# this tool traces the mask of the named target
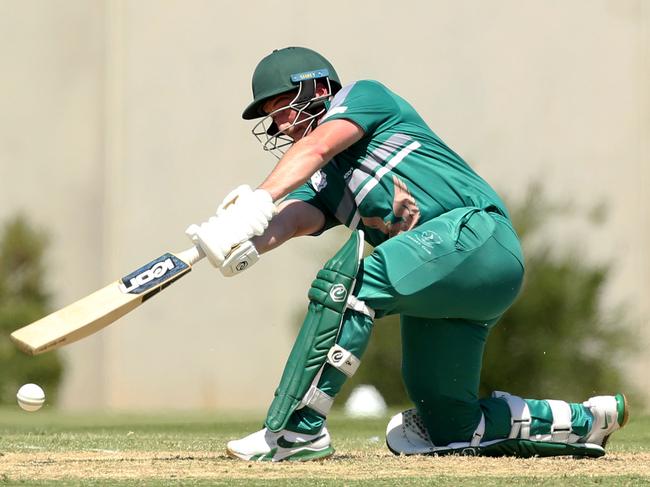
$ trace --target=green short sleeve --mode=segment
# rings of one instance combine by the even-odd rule
[[[348,119],[363,129],[364,133],[371,134],[378,130],[382,125],[388,123],[399,111],[393,98],[385,87],[378,82],[369,80],[361,80],[346,86],[337,93],[320,123],[338,119]]]
[[[293,200],[299,200],[307,203],[313,206],[322,212],[325,217],[325,223],[322,229],[311,235],[315,236],[319,235],[329,229],[341,224],[334,216],[321,200],[309,181],[287,195],[284,201]]]

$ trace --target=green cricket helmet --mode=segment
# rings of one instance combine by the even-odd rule
[[[267,116],[261,109],[266,101],[278,95],[298,89],[300,90],[300,99],[296,102],[310,102],[314,96],[314,80],[324,79],[329,85],[332,93],[341,89],[341,84],[337,74],[331,63],[320,54],[310,49],[302,47],[287,47],[282,49],[277,49],[260,61],[254,72],[252,80],[253,102],[247,106],[242,115],[243,119],[248,120]]]

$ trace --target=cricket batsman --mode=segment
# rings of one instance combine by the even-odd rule
[[[482,356],[488,335],[517,297],[525,271],[522,250],[505,205],[493,188],[431,130],[408,102],[377,81],[362,80],[343,85],[331,63],[318,53],[300,46],[275,50],[259,62],[252,77],[253,101],[244,110],[243,119],[259,119],[252,132],[279,161],[257,190],[243,184],[227,195],[212,218],[186,229],[189,237],[227,277],[247,270],[261,255],[296,236],[317,236],[339,224],[350,228],[351,238],[319,271],[308,292],[310,304],[269,409],[263,429],[227,444],[228,455],[244,460],[267,461],[322,459],[334,453],[325,418],[345,380],[359,368],[377,317],[400,314],[404,384],[414,407],[391,418],[386,430],[386,445],[395,454],[461,454],[522,457],[564,455],[602,457],[608,437],[627,422],[628,408],[624,394],[592,397],[582,403],[522,398],[513,393],[495,391],[490,397],[478,398]],[[374,248],[369,256],[362,258],[364,240]]]

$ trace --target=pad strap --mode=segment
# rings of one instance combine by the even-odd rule
[[[319,389],[314,385],[312,385],[303,398],[298,408],[306,406],[325,416],[327,416],[333,404],[334,398]]]
[[[480,421],[474,433],[470,442],[470,446],[475,447],[479,446],[483,437],[485,433],[485,417],[483,413],[482,413]]]
[[[328,410],[329,399],[310,389],[328,359],[329,352],[337,343],[348,304],[348,300],[354,289],[362,255],[363,245],[363,232],[354,231],[347,243],[325,265],[318,273],[310,288],[308,295],[310,301],[309,308],[288,359],[280,382],[268,412],[265,424],[270,431],[277,432],[284,428],[294,410],[300,405],[315,404],[314,409],[320,412]],[[354,371],[355,361],[348,357],[350,364],[347,368],[343,362],[344,374]]]
[[[518,396],[512,395],[506,392],[498,391],[494,391],[492,394],[493,397],[500,398],[506,401],[510,410],[511,416],[511,430],[509,436],[510,439],[520,438],[521,439],[529,439],[530,435],[530,428],[532,420],[529,408],[525,400]]]
[[[328,353],[327,359],[327,363],[344,373],[346,376],[351,377],[357,370],[360,364],[360,360],[349,351],[338,345],[334,345]]]
[[[347,308],[351,309],[355,311],[360,312],[373,319],[375,318],[375,311],[371,308],[365,304],[365,302],[360,300],[354,296],[350,295],[347,301]]]
[[[552,412],[553,418],[553,422],[551,428],[551,441],[556,442],[567,443],[569,440],[572,432],[571,409],[568,403],[564,401],[554,400],[546,400]]]

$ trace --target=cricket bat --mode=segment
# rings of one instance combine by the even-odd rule
[[[97,332],[131,311],[156,294],[191,271],[193,265],[206,255],[197,247],[192,247],[176,254],[166,253],[125,276],[121,279],[47,316],[17,330],[11,334],[11,340],[24,352],[30,355],[35,355],[50,351],[79,340]]]

